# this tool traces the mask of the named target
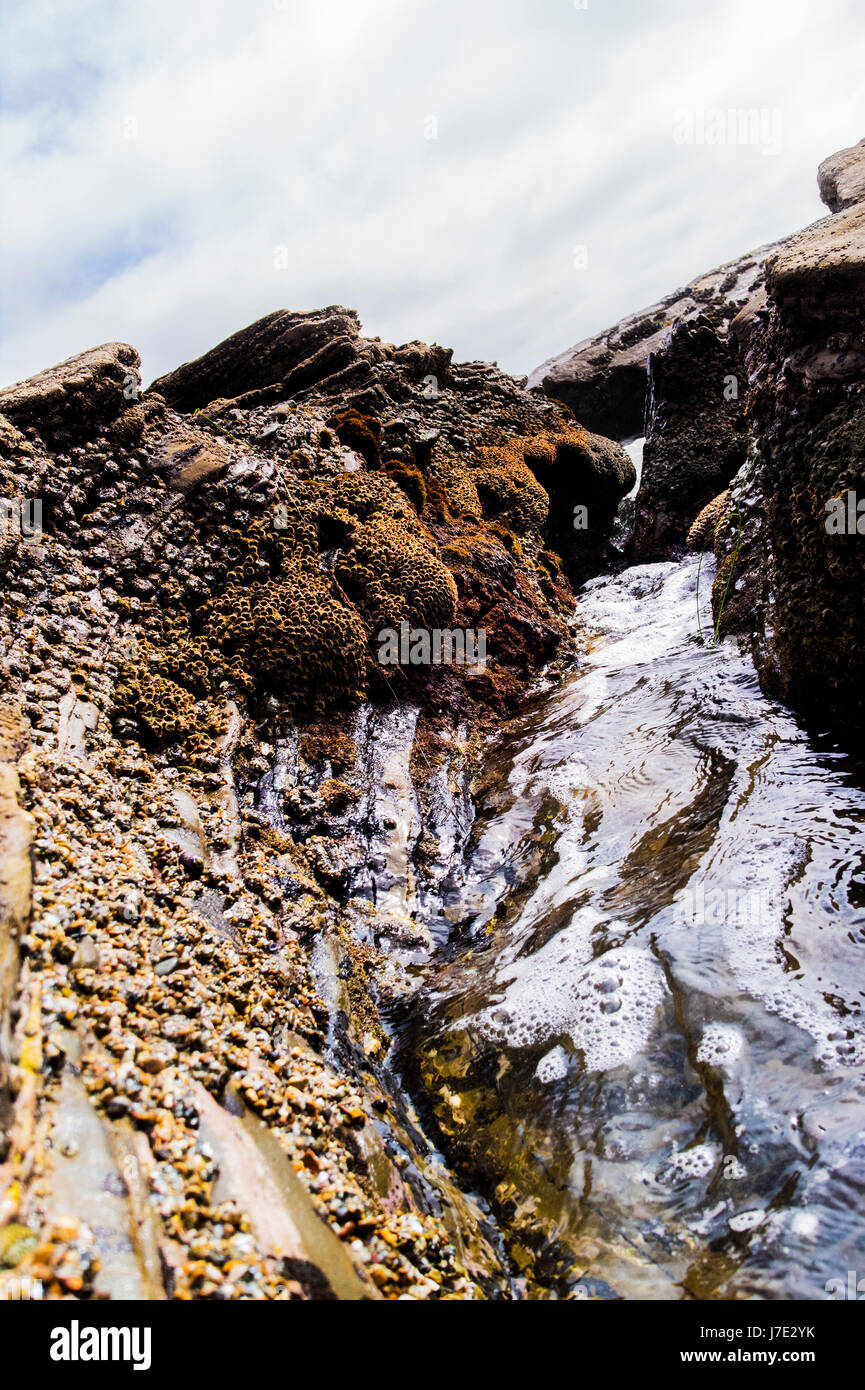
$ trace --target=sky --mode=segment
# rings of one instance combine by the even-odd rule
[[[366,334],[397,343],[417,338],[453,347],[457,360],[490,359],[517,375],[725,261],[824,216],[816,186],[816,166],[827,154],[865,138],[865,19],[857,0],[400,0],[1,0],[0,28],[0,384],[17,380],[104,341],[122,340],[139,349],[147,382],[275,308],[310,309],[337,303],[358,309]]]

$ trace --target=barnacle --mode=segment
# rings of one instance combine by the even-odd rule
[[[441,514],[447,519],[450,514],[470,516],[480,521],[483,514],[477,488],[465,463],[459,459],[443,459],[431,471],[430,492],[434,488],[442,490],[434,494]]]
[[[429,542],[414,534],[400,521],[384,515],[376,515],[358,529],[350,549],[340,555],[336,569],[337,578],[345,590],[366,613],[377,628],[398,626],[403,620],[431,628],[449,626],[454,620],[457,603],[457,588],[449,571],[433,551]]]
[[[518,452],[494,451],[491,465],[474,470],[472,477],[485,517],[502,517],[521,530],[540,530],[546,521],[549,509],[548,496]]]
[[[416,509],[396,480],[382,473],[359,472],[344,474],[327,484],[321,506],[336,514],[346,514],[360,521],[367,521],[375,517],[385,517],[398,521],[409,531],[418,536],[429,536],[418,517]]]
[[[142,661],[127,666],[115,688],[115,702],[118,710],[128,718],[135,719],[150,736],[157,739],[176,739],[191,733],[195,726],[195,701],[190,693],[172,680],[148,668]]]

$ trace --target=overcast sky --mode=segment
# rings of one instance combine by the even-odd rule
[[[377,0],[4,0],[0,22],[2,293],[0,382],[10,382],[105,340],[124,339],[139,348],[147,381],[271,310],[341,303],[358,309],[366,332],[398,342],[419,338],[452,346],[458,358],[493,359],[518,374],[717,264],[822,216],[814,175],[820,158],[865,136],[865,30],[861,0],[586,0]],[[762,111],[762,128],[719,144],[717,111]]]

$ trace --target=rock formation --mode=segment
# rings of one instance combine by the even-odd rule
[[[743,352],[747,378],[748,459],[731,487],[726,519],[715,540],[720,569],[715,586],[716,613],[726,595],[720,630],[748,632],[764,687],[797,708],[848,717],[862,715],[865,684],[865,567],[857,506],[865,496],[865,142],[821,165],[821,189],[837,213],[794,237],[767,260],[766,301],[732,326]]]
[[[2,392],[0,423],[0,569],[0,851],[0,1293],[35,1278],[49,1297],[196,1298],[477,1298],[509,1294],[511,1273],[490,1238],[483,1211],[436,1162],[382,1063],[389,1047],[378,1004],[411,991],[410,965],[432,944],[414,909],[424,882],[444,874],[462,835],[475,736],[515,705],[533,676],[569,645],[570,572],[598,563],[618,500],[634,483],[633,465],[618,445],[587,433],[568,412],[483,363],[453,364],[447,350],[415,342],[399,347],[361,338],[356,314],[338,307],[311,314],[273,313],[139,394],[135,350],[111,343]],[[380,662],[380,633],[484,632],[484,663]],[[15,504],[39,499],[42,530],[15,526]],[[574,507],[588,508],[588,530],[571,525]]]
[[[70,359],[31,378],[0,391],[0,414],[17,427],[35,426],[43,442],[58,446],[86,441],[117,419],[137,396],[140,385],[140,357],[128,344],[109,343]]]
[[[275,395],[287,400],[305,385],[341,371],[358,358],[360,323],[355,312],[335,305],[323,310],[299,314],[279,309],[227,339],[195,361],[186,363],[154,382],[151,389],[160,394],[175,409],[191,412],[220,397],[237,397],[276,387]]]
[[[822,162],[818,170],[818,184],[821,198],[834,214],[865,200],[865,141],[861,141],[857,145],[834,154]]]
[[[729,264],[541,373],[553,400],[483,363],[454,364],[446,348],[366,339],[351,309],[272,313],[140,392],[137,353],[126,344],[106,344],[0,393],[0,1298],[31,1278],[52,1298],[459,1299],[510,1297],[523,1291],[481,1204],[440,1163],[387,1060],[390,1032],[434,946],[420,906],[427,895],[448,906],[447,879],[472,834],[471,793],[484,732],[513,712],[539,673],[570,657],[575,582],[607,564],[616,508],[636,479],[625,450],[593,430],[637,432],[649,383],[648,434],[632,551],[640,560],[676,554],[686,542],[717,554],[714,600],[719,629],[748,639],[764,686],[798,708],[859,717],[865,678],[865,206],[865,142],[823,163],[819,179],[832,215],[761,256]],[[483,660],[439,660],[443,646],[483,632]]]
[[[529,375],[528,386],[568,405],[587,428],[618,440],[642,434],[647,393],[646,369],[650,355],[659,352],[673,324],[703,317],[717,330],[724,330],[732,319],[759,290],[763,279],[763,260],[775,247],[771,244],[721,266],[638,313],[629,316],[611,328],[548,360]]]
[[[865,377],[865,140],[824,160],[817,175],[821,195],[833,214],[755,255],[695,283],[712,286],[710,313],[697,294],[675,296],[539,369],[530,380],[554,398],[568,401],[584,419],[620,436],[636,431],[646,393],[644,465],[628,553],[637,560],[669,559],[687,543],[715,548],[719,563],[713,598],[721,632],[747,633],[764,688],[797,708],[848,717],[861,713],[865,683],[862,555],[857,506],[865,497],[862,444]]]

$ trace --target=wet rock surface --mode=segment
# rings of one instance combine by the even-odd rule
[[[746,427],[744,411],[745,375],[734,341],[718,333],[705,317],[676,324],[649,360],[646,435],[641,483],[636,502],[636,519],[629,550],[634,559],[651,560],[666,558],[684,543],[690,526],[699,511],[718,494],[743,463],[746,451]]]

